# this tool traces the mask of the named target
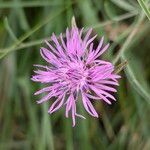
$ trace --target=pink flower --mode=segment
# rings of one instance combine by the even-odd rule
[[[110,105],[112,100],[116,100],[114,96],[111,93],[117,90],[113,87],[119,85],[117,80],[121,76],[114,74],[114,67],[112,63],[98,59],[108,48],[109,44],[103,46],[104,38],[102,37],[99,42],[98,46],[95,49],[93,46],[93,42],[96,37],[96,35],[91,38],[90,37],[92,30],[93,29],[89,29],[84,38],[83,35],[83,29],[80,30],[74,26],[71,30],[67,29],[66,32],[66,38],[63,37],[61,33],[59,37],[59,41],[56,37],[54,33],[51,38],[52,42],[51,45],[49,42],[45,41],[49,48],[42,47],[40,51],[41,55],[47,62],[49,66],[34,65],[41,69],[35,70],[36,75],[33,75],[32,79],[33,81],[42,83],[48,86],[36,92],[35,95],[37,95],[45,92],[48,94],[38,101],[38,105],[49,100],[53,97],[57,98],[56,99],[49,109],[47,113],[52,113],[64,106],[66,107],[65,112],[65,116],[68,118],[70,112],[73,122],[73,126],[75,126],[75,120],[76,116],[81,118],[85,118],[83,116],[77,113],[77,109],[76,104],[79,100],[78,98],[80,94],[81,99],[82,97],[82,102],[85,109],[90,115],[94,117],[98,117],[98,114],[94,108],[92,102],[93,100],[104,101]]]

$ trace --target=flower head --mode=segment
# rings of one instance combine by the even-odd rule
[[[65,116],[68,117],[70,112],[73,122],[73,127],[75,124],[75,120],[76,116],[79,117],[84,118],[83,116],[77,113],[76,104],[79,100],[78,97],[80,93],[81,100],[85,109],[90,115],[94,117],[98,117],[98,114],[94,108],[91,101],[96,100],[100,100],[104,101],[110,105],[113,99],[115,102],[115,98],[111,93],[117,90],[113,87],[118,85],[117,79],[121,77],[114,73],[114,67],[112,63],[98,59],[108,48],[109,44],[103,46],[104,37],[101,38],[97,47],[95,48],[93,47],[94,43],[93,42],[96,37],[96,35],[90,38],[91,33],[93,29],[89,29],[85,36],[83,38],[83,29],[79,30],[76,26],[71,29],[67,29],[65,39],[63,37],[61,33],[58,40],[54,33],[51,38],[52,42],[51,44],[47,41],[45,41],[48,47],[48,48],[42,47],[40,51],[41,55],[47,62],[49,66],[35,65],[40,69],[34,72],[37,74],[32,76],[33,81],[42,83],[48,86],[36,92],[35,95],[43,93],[48,93],[43,98],[36,102],[40,103],[38,104],[45,102],[49,100],[53,97],[56,99],[51,106],[47,112],[51,114],[59,109],[63,106],[65,106]]]

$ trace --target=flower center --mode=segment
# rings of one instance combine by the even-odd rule
[[[88,76],[88,70],[85,69],[83,63],[82,65],[80,64],[71,64],[67,70],[66,68],[66,71],[64,75],[65,75],[64,78],[65,76],[65,81],[69,84],[70,88],[77,89],[77,90],[82,87],[86,84],[86,80]]]

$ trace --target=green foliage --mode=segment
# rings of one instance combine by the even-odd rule
[[[149,4],[148,2],[150,2],[149,0],[146,1],[146,0],[145,1],[144,0],[138,0],[138,2],[150,21],[150,8],[148,4]],[[147,3],[146,3],[147,2]]]
[[[150,28],[148,20],[146,17],[150,18],[149,7],[149,2],[142,0],[135,1],[131,0],[48,0],[39,1],[37,0],[11,0],[13,1],[0,0],[0,35],[1,39],[0,46],[0,150],[22,149],[43,150],[47,149],[52,150],[58,150],[65,149],[70,150],[77,149],[86,150],[90,149],[115,150],[150,150],[150,119],[149,115],[150,111],[150,86],[149,88],[150,75],[149,62],[150,54],[149,50],[150,46],[149,42]],[[87,119],[83,120],[77,119],[77,125],[72,129],[71,119],[64,118],[64,108],[51,116],[47,112],[50,102],[38,106],[35,101],[41,98],[33,96],[33,93],[44,86],[32,82],[30,79],[33,72],[33,64],[44,63],[41,58],[39,53],[39,49],[45,39],[49,40],[53,31],[57,34],[65,31],[66,27],[71,26],[71,19],[74,14],[78,27],[84,26],[86,28],[93,27],[95,32],[100,36],[105,35],[107,41],[111,41],[111,46],[109,50],[103,57],[113,62],[116,66],[116,72],[121,74],[120,85],[116,94],[117,102],[110,106],[100,102],[95,103],[96,110],[100,114],[100,118],[96,119],[91,117],[84,111],[83,107],[79,104],[78,109]]]

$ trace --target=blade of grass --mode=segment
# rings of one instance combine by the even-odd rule
[[[17,8],[16,6],[16,9],[18,13],[17,12],[18,18],[20,21],[19,20],[20,26],[25,32],[28,32],[26,31],[30,29],[30,28],[27,18],[26,13],[25,15],[25,10],[22,8]],[[20,0],[16,0],[17,4],[19,4],[23,1]]]
[[[64,8],[59,11],[56,12],[58,13],[51,14],[47,17],[45,19],[41,19],[43,20],[35,26],[28,32],[24,34],[24,35],[17,39],[19,40],[13,44],[13,45],[8,48],[5,49],[3,53],[6,53],[3,55],[4,54],[0,55],[0,59],[1,58],[6,55],[10,52],[14,51],[16,47],[20,45],[23,41],[29,37],[38,30],[45,25],[50,21],[55,18],[66,10],[67,8],[66,7]]]
[[[105,110],[103,112],[103,117],[102,118],[105,130],[106,130],[106,133],[108,137],[110,140],[114,138],[115,138],[115,134],[113,128],[112,129],[112,124],[111,124],[109,119]]]
[[[133,95],[135,98],[134,97],[135,103],[136,108],[137,106],[137,115],[139,115],[141,121],[139,122],[143,122],[141,124],[141,129],[143,134],[148,138],[149,136],[150,131],[149,130],[148,116],[144,115],[147,113],[148,106],[149,107],[145,101],[141,101],[144,99],[141,100],[141,96],[140,98],[139,94],[137,94],[135,90],[131,90],[133,94]]]
[[[48,107],[48,105],[47,104],[43,104],[42,116],[41,123],[42,121],[41,125],[42,129],[41,130],[41,135],[40,139],[41,139],[39,143],[39,150],[42,149],[46,149],[48,146],[48,149],[53,150],[54,150],[53,136],[52,131],[51,120],[49,114],[47,113]]]
[[[29,125],[28,133],[28,135],[27,133],[29,139],[30,139],[31,142],[32,140],[32,146],[33,144],[34,148],[38,150],[39,148],[39,144],[38,146],[39,142],[38,142],[40,139],[39,126],[38,119],[38,115],[36,113],[36,108],[33,104],[31,100],[30,92],[31,90],[31,86],[29,80],[29,78],[25,77],[23,77],[18,79],[18,85],[22,94],[24,98],[25,104],[25,108],[27,111],[27,115],[29,118],[29,122],[28,127]]]
[[[107,17],[111,18],[110,19],[115,17],[113,16],[117,16],[118,12],[118,9],[120,12],[120,8],[115,5],[115,4],[110,1],[106,0],[105,2],[104,0],[104,5],[105,11],[107,15]]]
[[[49,106],[47,104],[43,104],[42,109],[42,117],[41,121],[42,119],[41,128],[41,141],[39,145],[39,150],[41,149],[45,149],[47,148],[51,150],[54,150],[54,143],[53,138],[52,127],[51,118],[49,114],[47,113],[48,109]],[[45,36],[48,31],[49,33],[49,31],[51,28],[52,27],[51,24],[46,24],[48,25],[44,26],[43,31],[44,32],[42,32],[44,36]],[[44,18],[47,14],[48,12],[49,14],[49,8],[44,8],[43,12],[43,16]],[[50,11],[52,12],[55,10],[53,9]],[[40,86],[40,89],[42,89],[42,86]],[[43,96],[42,94],[41,98]]]
[[[9,24],[7,17],[5,17],[4,20],[4,25],[7,31],[14,42],[18,42],[18,40],[16,36],[13,32]]]
[[[89,119],[88,116],[87,116],[85,111],[82,105],[82,98],[80,94],[79,93],[78,103],[77,107],[80,113],[81,114],[86,117],[85,121],[84,119],[81,119],[79,124],[78,125],[76,136],[78,137],[80,147],[78,148],[81,149],[89,150],[91,149],[90,145],[91,145],[90,143],[88,131],[88,123]]]
[[[130,65],[129,61],[128,60],[128,64],[126,68],[126,73],[129,81],[135,90],[149,103],[150,103],[150,98],[149,91],[144,88],[143,85],[140,84],[138,80],[137,80],[132,68]],[[125,53],[124,51],[121,55],[121,57],[120,55],[122,61],[127,60],[129,59]],[[144,34],[144,32],[145,31],[147,31],[148,26],[149,28],[149,22],[147,26],[145,25],[147,27],[144,27],[142,33],[140,34]],[[133,31],[137,29],[135,29],[131,32],[135,32]],[[134,43],[135,42],[131,43],[134,44]],[[136,42],[138,42],[137,40]]]
[[[135,10],[135,7],[131,5],[131,4],[124,0],[118,0],[120,1],[116,0],[111,0],[114,4],[123,9],[128,11],[132,11]]]
[[[117,66],[116,67],[114,71],[114,73],[118,74],[118,73],[124,69],[127,65],[128,63],[126,59],[125,61],[121,63]]]
[[[66,150],[73,150],[73,139],[72,126],[71,119],[69,120],[70,119],[66,119],[64,120],[65,124],[65,128],[66,142]]]
[[[135,25],[133,30],[129,35],[124,43],[121,48],[118,52],[116,56],[113,61],[114,64],[116,64],[121,56],[129,47],[132,41],[132,40],[138,31],[142,22],[144,18],[144,16],[142,13],[139,18],[138,16],[138,18],[137,23],[134,23]]]
[[[71,22],[70,22],[72,17],[74,14],[73,15],[73,11],[72,7],[68,7],[66,14],[67,12],[67,23],[69,27],[71,26]],[[71,6],[71,2],[72,4],[71,0],[66,0],[65,3],[65,5],[70,6]]]
[[[142,0],[137,0],[142,9],[150,21],[150,9],[146,3],[147,2],[145,2]]]
[[[93,27],[91,28],[96,28],[103,27],[110,24],[120,21],[136,16],[138,13],[137,11],[133,11],[133,12],[128,13],[115,17],[111,20],[106,21],[101,23],[99,23],[95,25],[90,26],[86,28],[85,27],[85,31],[89,29],[87,28]],[[48,41],[52,41],[48,38],[50,37],[45,37],[45,38],[29,42],[23,43],[20,45],[14,48],[13,51],[14,51],[27,48],[30,47],[38,45],[43,43],[43,42],[46,38]],[[0,53],[0,59],[4,57],[4,56],[8,54],[5,52],[6,50],[10,48],[6,48],[2,50],[1,48]]]
[[[89,26],[94,26],[95,23],[96,25],[99,21],[97,17],[97,13],[98,12],[94,11],[92,4],[92,1],[88,0],[81,0],[83,1],[78,1],[78,5],[80,9],[82,16],[83,22],[84,24],[82,25]],[[105,33],[103,29],[104,28],[99,28],[95,30],[97,31],[96,32],[100,34],[100,35],[104,35]]]
[[[13,141],[0,143],[1,146],[0,147],[2,150],[18,149],[31,149],[30,144],[30,142],[26,140],[22,141]]]
[[[92,26],[93,28],[97,28],[102,27],[106,25],[107,25],[121,21],[135,16],[138,15],[139,12],[137,11],[131,11],[131,12],[123,14],[124,15],[117,16],[113,18],[110,18],[112,19],[101,23],[99,23],[97,24]]]
[[[0,88],[3,89],[3,99],[0,100],[4,102],[4,104],[2,110],[1,110],[3,114],[2,115],[3,124],[0,136],[0,141],[4,141],[9,140],[11,139],[12,131],[13,119],[14,116],[12,107],[12,102],[10,98],[11,98],[12,93],[14,93],[16,88],[14,80],[15,80],[15,78],[14,73],[16,68],[14,60],[15,56],[13,54],[12,56],[4,60],[3,64],[5,64],[5,68],[2,69],[3,73],[1,73],[1,77],[3,78],[3,86]],[[1,150],[1,146],[0,144],[0,148]],[[9,89],[8,87],[9,84]],[[13,101],[14,103],[14,100]]]
[[[2,87],[0,87],[0,90],[1,88],[3,92],[2,95],[3,95],[2,97],[3,99],[0,98],[1,101],[3,101],[2,105],[3,104],[4,104],[2,110],[1,110],[3,114],[2,115],[3,120],[2,123],[2,129],[0,128],[1,129],[0,140],[1,141],[11,140],[12,136],[13,128],[12,128],[14,125],[14,109],[12,108],[12,104],[13,104],[15,100],[13,99],[11,99],[13,94],[14,93],[16,89],[15,78],[16,65],[15,58],[16,58],[14,53],[13,55],[6,59],[2,62],[3,70],[3,72],[1,72]],[[16,25],[15,14],[13,10],[11,10],[11,12],[9,16],[8,17],[11,21],[14,20],[14,21],[12,25],[14,27],[14,31],[16,31],[17,27]],[[11,39],[5,33],[4,39],[5,37],[5,42],[9,45],[11,41]],[[1,145],[0,148],[1,150]],[[0,95],[1,97],[1,93]]]
[[[150,95],[148,91],[147,93],[147,89],[146,91],[138,81],[136,78],[135,74],[134,74],[130,65],[128,64],[126,68],[127,70],[127,76],[129,80],[129,81],[134,88],[134,90],[135,88],[137,92],[150,104]],[[122,54],[121,57],[123,61],[129,59],[124,55],[126,54]]]
[[[19,2],[21,3],[8,1],[2,2],[0,2],[0,8],[2,9],[11,8],[26,7],[38,7],[53,6],[60,6],[61,4],[57,2],[58,3],[54,2],[51,2],[47,0],[48,1],[43,1],[41,4],[41,1],[34,1],[36,0],[32,1],[27,1],[23,0],[25,1]]]

